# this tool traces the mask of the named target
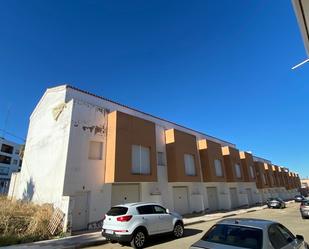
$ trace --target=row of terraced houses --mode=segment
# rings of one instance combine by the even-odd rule
[[[134,109],[67,85],[47,89],[31,115],[21,173],[13,174],[10,186],[9,196],[18,199],[25,199],[39,203],[52,203],[65,213],[65,227],[74,230],[85,229],[89,223],[98,221],[111,206],[121,203],[141,201],[151,201],[159,203],[182,214],[212,212],[218,210],[226,210],[263,203],[269,197],[291,198],[297,193],[300,186],[299,176],[286,168],[278,165],[247,152],[241,151],[233,144]]]

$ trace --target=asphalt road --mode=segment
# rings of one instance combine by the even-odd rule
[[[309,219],[303,220],[300,215],[298,203],[289,203],[285,209],[266,209],[249,213],[238,215],[233,217],[269,219],[280,222],[288,228],[291,232],[295,234],[299,234],[304,236],[306,241],[309,242]],[[182,238],[177,240],[173,240],[171,235],[167,235],[151,238],[146,248],[155,248],[174,249],[189,248],[191,244],[192,244],[201,238],[204,233],[214,224],[219,220],[201,223],[185,227],[185,236]],[[87,247],[94,249],[122,249],[131,248],[128,246],[122,246],[118,244],[113,244],[109,243],[104,245],[93,247]]]

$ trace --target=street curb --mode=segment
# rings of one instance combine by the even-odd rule
[[[83,243],[82,244],[70,247],[67,247],[67,249],[76,249],[83,248],[91,246],[97,246],[107,244],[108,242],[107,240],[103,238],[102,240],[96,241],[91,241]]]
[[[226,218],[238,215],[236,213],[232,213],[234,214],[225,215],[220,218]]]
[[[185,223],[184,226],[188,226],[197,224],[206,222],[217,219],[218,218],[215,218],[213,219],[205,221],[207,220],[201,220],[193,222]]]

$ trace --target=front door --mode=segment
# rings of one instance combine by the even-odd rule
[[[174,202],[174,210],[180,214],[185,214],[189,213],[189,209],[188,194],[188,188],[186,187],[174,187],[173,190],[174,198],[173,196]]]
[[[215,187],[209,187],[205,188],[207,189],[208,202],[208,206],[210,211],[214,211],[218,210],[218,197],[217,188]]]
[[[237,189],[235,188],[230,188],[230,192],[231,208],[233,209],[238,207],[238,200]]]
[[[72,213],[72,230],[74,231],[87,229],[88,219],[88,201],[89,195],[90,194],[87,192],[77,194],[73,197],[74,201],[74,207]]]
[[[159,231],[160,233],[169,232],[173,230],[173,218],[170,214],[166,213],[166,211],[163,207],[156,205],[154,205],[154,213],[158,215],[159,221]]]
[[[253,203],[252,190],[249,188],[246,189],[248,198],[248,204],[249,206],[253,205]]]

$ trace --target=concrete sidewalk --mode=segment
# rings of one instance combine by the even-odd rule
[[[91,233],[86,233],[79,235],[72,236],[64,238],[43,241],[11,246],[2,248],[6,248],[13,249],[11,248],[22,249],[34,249],[38,248],[55,249],[62,248],[66,249],[77,248],[83,248],[85,247],[99,245],[107,243],[107,241],[102,237],[100,232],[95,232]],[[194,217],[186,218],[183,219],[185,227],[187,226],[199,223],[206,222],[223,218],[234,216],[240,214],[261,210],[267,208],[265,204],[264,206],[252,207],[253,208],[240,209],[232,211],[215,213],[211,214],[202,215]]]

